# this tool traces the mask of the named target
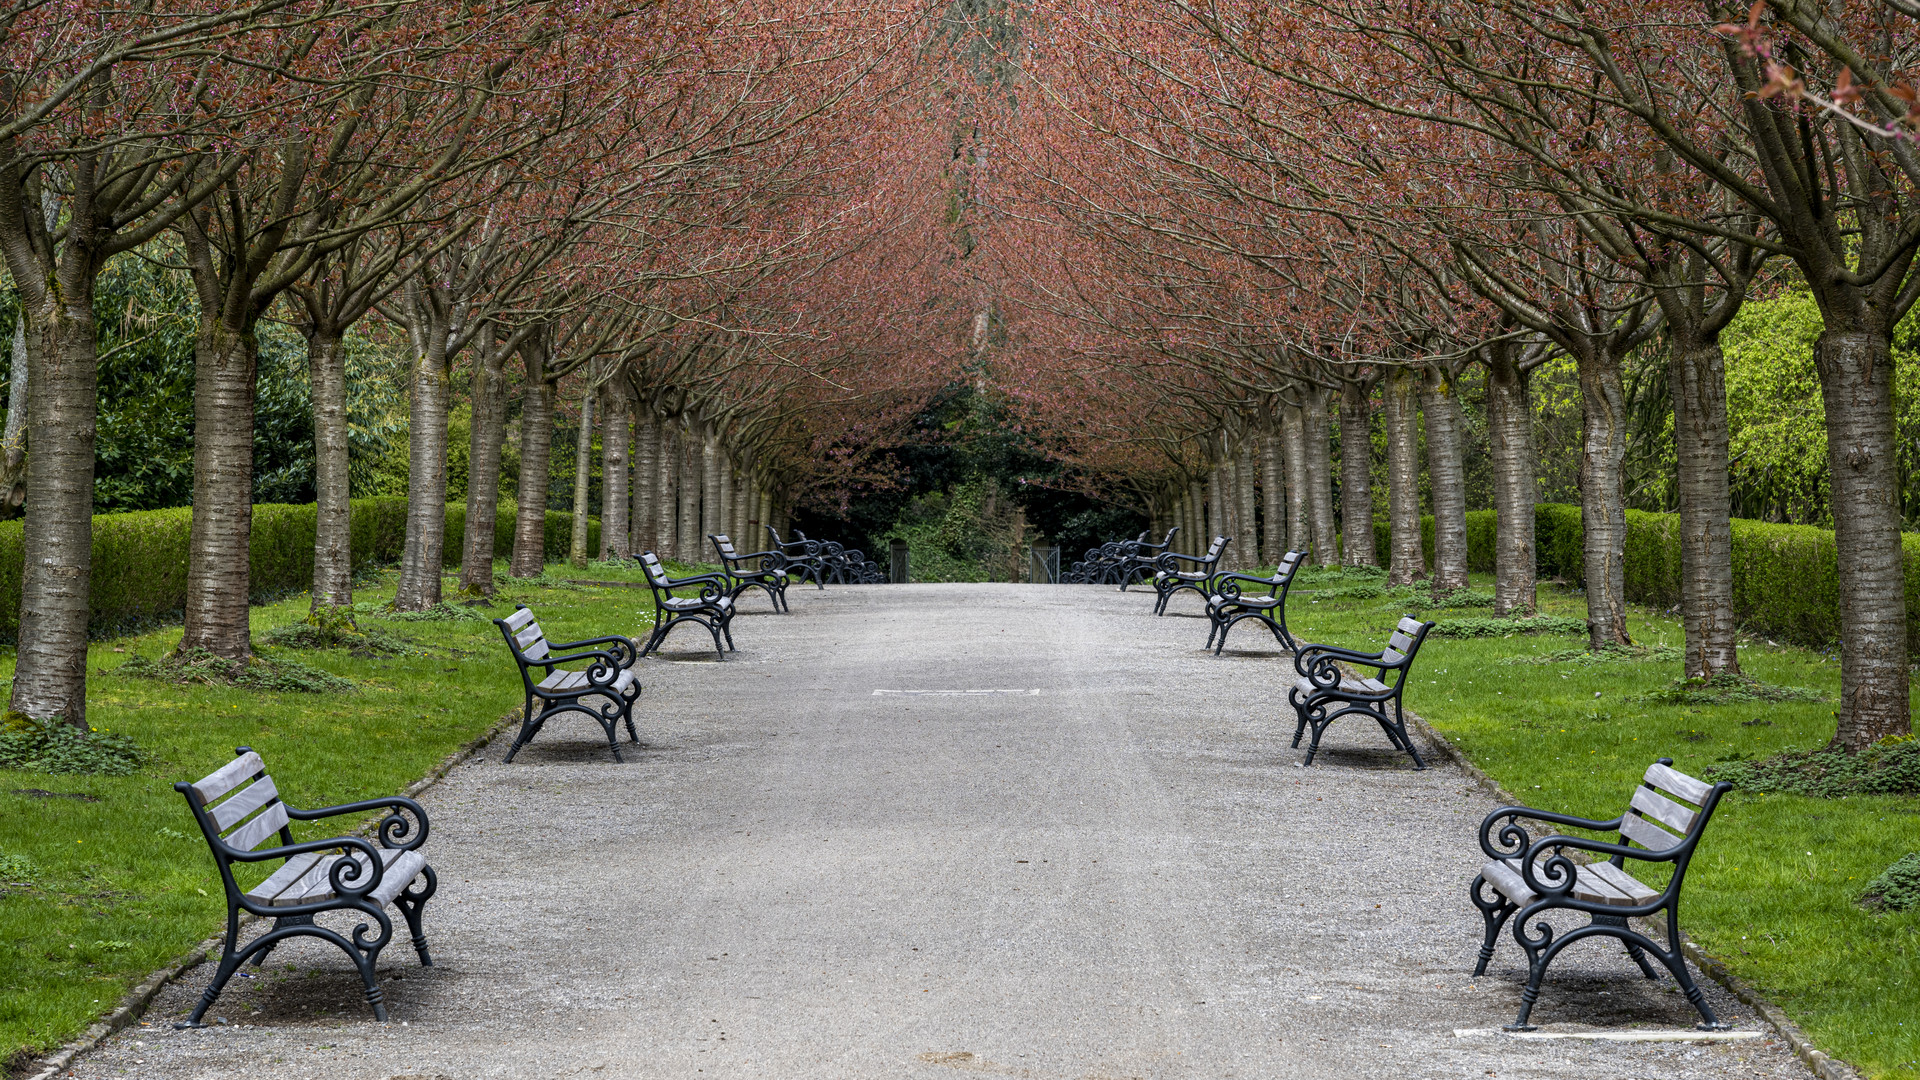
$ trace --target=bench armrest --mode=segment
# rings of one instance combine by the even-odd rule
[[[1577,849],[1611,857],[1631,858],[1649,862],[1666,862],[1674,860],[1693,847],[1691,840],[1683,840],[1670,849],[1658,852],[1632,848],[1622,844],[1563,835],[1551,835],[1534,842],[1519,859],[1521,873],[1526,884],[1538,894],[1564,896],[1570,892],[1577,880],[1580,865],[1564,853],[1564,849]]]
[[[545,668],[550,672],[560,665],[584,661],[593,661],[592,666],[587,669],[589,683],[595,687],[610,688],[616,680],[619,673],[632,665],[634,653],[628,652],[624,661],[618,651],[590,650],[566,655],[549,655],[534,663]],[[628,649],[634,648],[629,640],[626,644]],[[596,673],[603,673],[603,677],[596,677]]]
[[[1332,689],[1339,686],[1342,678],[1338,665],[1341,661],[1375,668],[1384,675],[1385,671],[1399,667],[1404,664],[1382,664],[1382,653],[1364,653],[1325,644],[1304,644],[1296,650],[1294,661],[1296,672],[1310,680],[1317,689]]]
[[[739,553],[734,556],[733,561],[742,562],[750,559],[776,556],[783,559],[788,556],[783,552],[768,550],[759,552]]]
[[[611,635],[597,638],[565,643],[549,643],[549,648],[557,652],[595,645],[608,644],[624,647],[611,650],[611,654],[616,656],[624,652],[627,659],[618,666],[624,667],[631,666],[637,653],[637,648],[631,639],[620,635]],[[582,655],[608,655],[607,653],[595,652]]]
[[[1175,560],[1185,561],[1196,564],[1210,565],[1214,560],[1204,555],[1200,556],[1189,555],[1175,552],[1163,552],[1155,557],[1154,561],[1160,569],[1171,571],[1175,568],[1173,564]]]
[[[1228,599],[1237,599],[1242,590],[1237,583],[1244,582],[1271,587],[1277,585],[1272,579],[1238,572],[1224,572],[1214,576],[1209,584],[1211,590],[1226,595]]]
[[[357,849],[366,856],[367,866],[356,859],[344,858],[336,861],[330,873],[331,884],[336,892],[344,896],[363,896],[379,886],[384,870],[378,851],[366,839],[355,836],[339,836],[331,838],[284,845],[268,849],[244,852],[227,847],[226,856],[236,862],[256,862],[316,852],[325,852],[340,849]]]
[[[1606,821],[1588,819],[1520,806],[1509,806],[1496,809],[1483,820],[1479,836],[1481,849],[1490,857],[1496,859],[1516,858],[1538,846],[1519,822],[1522,818],[1601,832],[1618,830],[1621,822],[1619,817]]]
[[[424,843],[429,831],[428,817],[424,809],[416,800],[403,796],[387,796],[306,811],[287,806],[288,816],[295,820],[308,821],[346,815],[360,814],[379,809],[406,810],[413,814],[419,823],[418,834],[412,835],[413,827],[406,818],[397,813],[391,814],[380,822],[377,832],[381,845],[388,848],[414,849]]]
[[[727,585],[727,575],[723,572],[692,575],[683,578],[673,579],[669,578],[663,580],[663,587],[670,589],[678,588],[701,583],[712,583],[723,587]]]

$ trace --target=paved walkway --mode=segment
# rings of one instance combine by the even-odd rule
[[[1412,773],[1373,730],[1339,726],[1312,770],[1286,744],[1283,661],[1243,627],[1244,654],[1216,660],[1199,650],[1206,627],[1194,617],[1151,618],[1151,597],[1093,587],[929,585],[794,590],[791,616],[746,612],[734,625],[740,652],[719,665],[691,651],[644,663],[643,751],[614,766],[590,724],[550,731],[506,767],[496,751],[457,770],[426,797],[441,891],[427,915],[437,967],[421,970],[401,940],[383,960],[394,1023],[372,1024],[345,958],[317,944],[282,946],[263,978],[237,981],[214,1010],[231,1025],[183,1034],[167,1029],[204,985],[205,968],[167,990],[148,1020],[81,1062],[77,1076],[408,1078],[539,1077],[945,1078],[968,1074],[1084,1080],[1132,1077],[1807,1077],[1778,1043],[1622,1045],[1523,1042],[1454,1030],[1498,1028],[1517,1008],[1520,953],[1507,941],[1489,977],[1468,979],[1480,926],[1464,890],[1479,862],[1472,831],[1492,801],[1452,768]],[[1564,956],[1534,1018],[1547,1027],[1691,1024],[1684,999],[1640,978],[1618,948],[1596,943]],[[1751,1029],[1755,1018],[1714,987],[1721,1014]]]

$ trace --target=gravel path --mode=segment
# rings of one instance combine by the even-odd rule
[[[1239,655],[1203,655],[1204,624],[1194,617],[1151,618],[1151,596],[1094,587],[927,585],[794,590],[792,615],[742,614],[729,661],[700,660],[694,630],[675,640],[689,651],[643,662],[642,752],[613,765],[590,724],[558,725],[505,767],[496,746],[427,793],[440,894],[427,912],[436,968],[420,969],[401,937],[382,960],[393,1023],[372,1023],[345,958],[317,942],[283,945],[261,978],[235,981],[213,1011],[227,1026],[174,1032],[210,972],[203,966],[166,990],[147,1019],[77,1064],[74,1076],[407,1078],[530,1077],[938,1078],[969,1074],[1089,1080],[1130,1077],[1808,1077],[1777,1040],[1714,1045],[1527,1042],[1454,1030],[1497,1028],[1516,1012],[1522,967],[1509,939],[1486,978],[1469,979],[1480,923],[1465,890],[1480,861],[1472,831],[1493,802],[1451,767],[1413,773],[1374,730],[1335,726],[1315,768],[1297,769],[1284,697],[1286,662],[1242,626]],[[1669,983],[1647,983],[1616,946],[1593,942],[1563,956],[1534,1015],[1545,1030],[1689,1026],[1694,1016]],[[1721,1015],[1753,1030],[1752,1013],[1708,984]]]

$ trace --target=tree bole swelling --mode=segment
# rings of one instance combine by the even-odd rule
[[[182,652],[198,648],[227,659],[244,661],[251,656],[247,607],[249,594],[254,401],[257,367],[257,342],[251,330],[236,331],[217,320],[207,320],[197,337],[195,354],[194,509],[190,531]]]
[[[1871,332],[1827,330],[1815,343],[1815,360],[1821,379],[1828,430],[1828,452],[1839,567],[1842,686],[1834,744],[1856,753],[1881,739],[1910,732],[1905,595],[1892,414],[1892,360],[1888,338]]]

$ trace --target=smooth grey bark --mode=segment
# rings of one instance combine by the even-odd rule
[[[1287,532],[1294,550],[1299,550],[1307,560],[1311,560],[1313,540],[1310,519],[1311,510],[1309,501],[1310,473],[1307,457],[1305,421],[1301,407],[1289,404],[1282,407],[1282,430],[1286,471],[1287,517]]]
[[[1583,440],[1580,471],[1582,521],[1585,532],[1583,557],[1590,647],[1595,649],[1631,644],[1626,625],[1624,554],[1626,535],[1623,483],[1628,427],[1621,355],[1609,346],[1609,339],[1592,339],[1592,347],[1575,359],[1583,406]]]
[[[1261,426],[1259,444],[1262,492],[1262,512],[1264,520],[1263,542],[1265,546],[1264,564],[1277,565],[1287,552],[1289,540],[1284,483],[1282,479],[1282,456],[1279,435],[1270,419]]]
[[[522,393],[521,448],[514,542],[509,574],[517,578],[537,577],[544,571],[546,510],[549,497],[554,388],[547,378],[547,347],[543,336],[535,335],[521,344],[520,351],[525,367],[525,382]]]
[[[1390,540],[1389,585],[1411,584],[1426,576],[1418,485],[1419,468],[1416,395],[1420,378],[1411,370],[1400,365],[1389,368],[1383,381],[1383,398],[1386,429]]]
[[[1455,374],[1438,363],[1429,363],[1422,369],[1421,408],[1425,426],[1427,466],[1435,528],[1431,592],[1437,596],[1468,588],[1465,470],[1463,456],[1463,420]]]
[[[1339,559],[1332,482],[1331,443],[1328,419],[1330,392],[1319,384],[1309,384],[1303,391],[1303,436],[1307,468],[1308,510],[1316,564],[1325,568],[1338,565]]]
[[[569,560],[576,567],[586,566],[589,556],[589,517],[592,445],[593,440],[595,388],[589,387],[582,391],[576,449],[575,473],[571,520],[571,538]]]
[[[659,441],[656,414],[642,403],[635,411],[633,430],[632,479],[629,554],[637,554],[658,550],[657,531],[657,504],[659,484]]]
[[[322,321],[303,325],[307,348],[315,459],[316,524],[314,547],[314,568],[310,613],[324,621],[330,618],[350,618],[353,599],[351,546],[350,463],[344,335],[340,327]]]
[[[248,610],[250,558],[254,397],[258,346],[251,327],[234,328],[218,317],[203,319],[195,344],[194,441],[194,506],[190,531],[183,635],[179,650],[201,649],[226,659],[244,660],[251,656]]]
[[[1255,434],[1249,430],[1242,434],[1235,452],[1234,467],[1236,483],[1236,509],[1241,531],[1245,538],[1246,548],[1242,553],[1244,565],[1261,565],[1263,548],[1258,544],[1256,470],[1254,450]]]
[[[1535,532],[1537,493],[1537,464],[1532,441],[1533,418],[1529,389],[1530,371],[1520,363],[1521,344],[1505,340],[1488,346],[1486,353],[1488,372],[1487,407],[1494,506],[1496,511],[1495,592],[1495,616],[1531,616],[1536,610],[1537,562]]]
[[[496,341],[496,328],[490,323],[479,330],[474,347],[468,479],[459,592],[466,596],[491,598],[494,594],[494,564],[498,514],[499,484],[507,408],[505,362],[507,351]]]
[[[1905,591],[1892,410],[1894,370],[1888,337],[1871,331],[1828,329],[1815,342],[1815,363],[1821,378],[1828,433],[1828,454],[1839,565],[1842,685],[1834,744],[1853,752],[1910,730]]]
[[[617,383],[610,383],[606,394],[602,429],[602,461],[603,487],[600,556],[604,558],[623,558],[628,555],[629,531],[628,524],[630,468],[628,452],[629,421],[626,397],[619,391]]]
[[[1726,403],[1724,354],[1717,340],[1692,340],[1676,332],[1670,335],[1669,384],[1673,405],[1679,528],[1681,543],[1681,605],[1686,643],[1684,674],[1689,679],[1741,673],[1736,651],[1738,625],[1733,605],[1729,435]]]
[[[1340,401],[1341,465],[1341,523],[1344,536],[1341,561],[1344,566],[1378,566],[1378,557],[1374,540],[1371,480],[1371,382],[1345,378],[1342,382]]]

